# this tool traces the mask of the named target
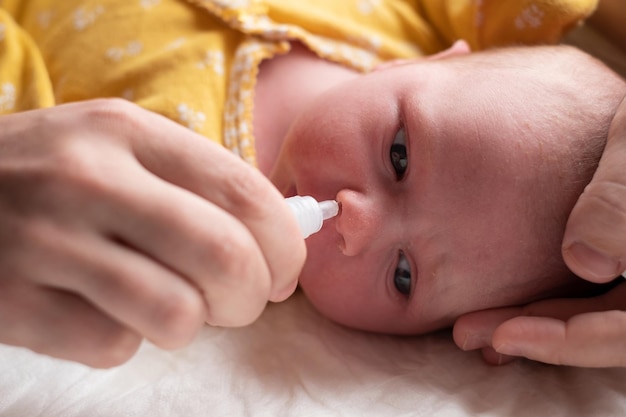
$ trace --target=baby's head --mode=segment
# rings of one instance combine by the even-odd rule
[[[451,325],[458,315],[481,309],[523,303],[550,295],[571,293],[579,282],[567,269],[561,257],[560,246],[567,217],[575,201],[592,176],[605,143],[610,120],[626,90],[625,83],[596,60],[570,47],[530,47],[491,51],[385,68],[329,90],[296,120],[283,146],[277,171],[288,174],[294,192],[322,200],[335,198],[341,203],[341,213],[307,241],[308,257],[299,283],[319,312],[347,326],[390,333],[420,333]]]

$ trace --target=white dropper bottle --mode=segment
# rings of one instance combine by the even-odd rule
[[[306,238],[320,230],[324,221],[337,215],[339,210],[339,206],[337,201],[329,200],[318,202],[311,196],[295,196],[284,199],[291,208],[298,221],[303,237]]]

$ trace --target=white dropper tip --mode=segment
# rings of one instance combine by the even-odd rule
[[[290,206],[297,220],[304,238],[306,238],[312,234],[318,232],[321,228],[324,221],[337,215],[339,210],[338,202],[332,200],[327,200],[319,203],[311,196],[296,196],[285,199]]]
[[[339,206],[336,200],[326,200],[319,203],[319,208],[322,210],[323,220],[326,220],[336,216],[339,211]]]

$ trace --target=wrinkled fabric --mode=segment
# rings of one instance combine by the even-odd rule
[[[252,118],[255,85],[260,61],[289,51],[291,42],[300,41],[321,57],[365,73],[384,60],[421,56],[440,51],[459,39],[466,39],[474,50],[509,44],[554,43],[568,30],[580,22],[594,10],[597,0],[519,0],[513,1],[479,0],[93,0],[0,0],[0,92],[0,115],[74,101],[106,97],[121,97],[169,118],[225,146],[252,164],[256,163]]]
[[[205,328],[191,347],[168,353],[146,343],[129,363],[110,370],[95,370],[80,365],[40,356],[22,349],[0,346],[0,416],[5,417],[211,417],[238,416],[297,417],[370,416],[380,417],[423,416],[469,417],[536,416],[566,417],[577,416],[600,417],[623,416],[626,408],[626,369],[584,369],[550,366],[524,361],[501,367],[484,365],[479,353],[463,353],[454,346],[447,332],[421,337],[394,337],[364,333],[343,328],[321,317],[311,308],[301,293],[285,302],[271,306],[254,325],[239,329]]]

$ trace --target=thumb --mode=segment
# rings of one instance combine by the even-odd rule
[[[564,260],[570,269],[580,277],[593,282],[608,282],[626,271],[626,97],[621,103],[611,124],[608,136],[607,144],[594,177],[580,197],[571,213],[567,224],[562,247]]]

